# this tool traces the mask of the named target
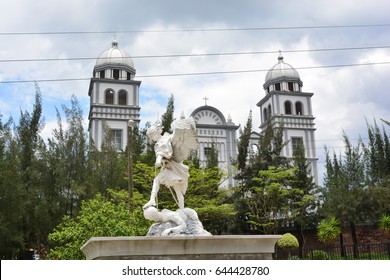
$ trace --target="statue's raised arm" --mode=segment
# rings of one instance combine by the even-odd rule
[[[188,166],[184,165],[183,161],[189,157],[192,151],[196,150],[198,148],[198,144],[195,121],[191,117],[185,118],[183,114],[180,118],[172,123],[173,130],[172,134],[166,133],[162,136],[162,126],[160,122],[155,123],[152,127],[148,129],[147,134],[155,142],[156,164],[155,162],[156,167],[162,166],[161,170],[154,180],[150,199],[148,203],[143,206],[144,210],[152,206],[156,206],[156,199],[161,183],[167,187],[172,187],[175,191],[179,208],[184,210],[184,195],[186,192],[188,185],[189,172],[188,171]]]

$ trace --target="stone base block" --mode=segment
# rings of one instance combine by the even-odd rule
[[[108,260],[114,259],[117,260],[215,260],[239,260],[243,259],[258,260],[271,260],[274,252],[275,244],[282,237],[279,235],[223,235],[219,236],[175,237],[93,237],[84,244],[81,248],[87,259]]]

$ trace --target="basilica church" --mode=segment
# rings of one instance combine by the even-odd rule
[[[115,144],[120,151],[126,148],[130,119],[137,126],[140,121],[139,89],[142,82],[135,80],[136,70],[133,62],[128,53],[118,47],[118,42],[114,40],[111,47],[100,54],[94,67],[88,93],[90,100],[89,123],[88,127],[90,138],[99,149],[102,145],[105,133],[105,127],[110,129]],[[316,183],[318,183],[317,162],[315,144],[315,126],[311,103],[313,93],[301,91],[303,84],[297,71],[289,64],[285,62],[283,57],[280,53],[277,63],[267,72],[263,86],[264,93],[263,97],[258,103],[261,121],[260,130],[252,133],[250,149],[255,149],[262,131],[270,121],[275,127],[283,125],[284,131],[284,139],[287,143],[282,152],[287,158],[291,158],[299,143],[304,145],[307,160],[310,162],[312,175]],[[219,109],[207,104],[207,98],[205,98],[205,105],[197,108],[192,112],[186,112],[186,115],[191,115],[196,122],[199,145],[198,154],[201,164],[205,165],[207,156],[214,144],[218,151],[219,166],[228,173],[232,170],[231,161],[237,158],[237,145],[239,125],[234,124],[229,114],[227,118]],[[226,186],[234,185],[234,179],[230,175],[226,182]]]

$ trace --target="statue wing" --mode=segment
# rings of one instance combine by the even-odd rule
[[[171,141],[173,148],[173,154],[172,159],[177,162],[181,162],[189,157],[192,151],[197,150],[199,145],[196,130],[196,125],[194,119],[191,117],[187,118],[181,118],[173,122],[172,126],[174,130],[172,136]]]

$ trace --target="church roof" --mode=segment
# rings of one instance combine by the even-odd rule
[[[195,119],[196,123],[209,124],[221,125],[225,125],[226,124],[226,120],[223,114],[216,108],[212,106],[206,105],[205,106],[201,106],[197,108],[192,112],[191,116]]]
[[[95,66],[96,69],[96,67],[105,66],[114,66],[119,65],[132,68],[133,69],[135,69],[134,64],[129,54],[123,50],[119,48],[118,47],[118,43],[115,39],[112,43],[112,47],[102,52],[97,59]]]
[[[278,58],[278,63],[273,66],[267,73],[265,79],[265,83],[267,84],[275,80],[283,78],[287,78],[292,79],[290,78],[296,79],[300,79],[300,76],[296,69],[294,68],[289,64],[284,62],[283,58],[284,57],[280,54]]]

